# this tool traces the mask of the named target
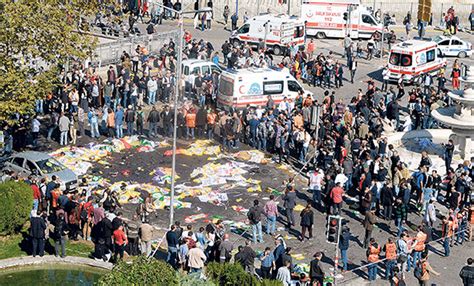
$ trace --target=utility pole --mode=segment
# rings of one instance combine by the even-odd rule
[[[290,10],[291,12],[291,0],[287,0],[288,6],[288,10],[287,13],[289,17],[291,15]]]
[[[238,0],[236,0],[236,3],[235,8],[236,6],[235,11],[236,15],[238,16]]]
[[[385,17],[382,11],[382,6],[381,9],[381,13],[382,27],[381,44],[381,54],[380,58],[382,59],[384,55],[384,44],[385,28]]]

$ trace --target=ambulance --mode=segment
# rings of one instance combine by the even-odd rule
[[[257,106],[266,104],[269,94],[277,105],[285,97],[290,98],[294,100],[300,91],[303,91],[305,96],[312,93],[304,90],[300,83],[289,73],[283,70],[278,70],[267,68],[247,68],[249,69],[231,70],[224,71],[220,76],[217,98],[217,104],[219,108],[227,110],[244,108],[248,105]]]
[[[325,38],[344,38],[349,32],[352,39],[370,39],[375,33],[377,37],[381,36],[383,25],[373,17],[371,12],[365,6],[361,5],[359,0],[302,0],[301,13],[302,20],[306,22],[306,34],[320,39]]]
[[[281,14],[279,15],[263,14],[251,18],[244,23],[240,28],[231,33],[230,40],[233,45],[237,47],[241,45],[241,43],[248,43],[254,46],[258,45],[260,41],[265,41],[266,45],[275,55],[279,55],[285,52],[290,45],[300,46],[304,46],[305,42],[305,23],[301,20],[295,17],[291,17]]]
[[[409,40],[396,45],[391,48],[388,63],[388,75],[390,81],[398,81],[401,77],[405,83],[413,83],[424,74],[429,73],[435,76],[440,69],[446,66],[446,59],[442,58],[437,43],[432,41],[413,40]]]

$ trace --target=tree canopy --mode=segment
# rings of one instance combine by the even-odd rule
[[[61,69],[70,58],[83,59],[90,55],[95,45],[96,39],[92,36],[79,32],[77,27],[81,17],[86,17],[98,11],[98,3],[105,1],[79,0],[0,0],[0,121],[11,122],[12,115],[29,113],[33,110],[35,99],[44,98],[59,82],[59,76]]]

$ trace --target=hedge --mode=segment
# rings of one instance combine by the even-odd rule
[[[236,263],[222,263],[212,262],[207,265],[205,272],[207,277],[215,283],[220,286],[235,285],[244,286],[242,285],[261,286],[280,286],[283,284],[279,281],[273,280],[264,280],[260,281],[254,276],[244,270],[240,264]]]
[[[0,235],[7,235],[19,232],[24,224],[28,221],[31,210],[32,210],[33,194],[31,187],[27,184],[23,182],[9,181],[8,182],[0,184]]]
[[[175,286],[179,285],[177,272],[168,264],[166,262],[152,258],[148,258],[144,256],[139,256],[128,262],[121,260],[113,269],[113,270],[100,278],[97,284],[100,286],[127,285],[160,285]]]

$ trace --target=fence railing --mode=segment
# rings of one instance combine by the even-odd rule
[[[150,35],[135,36],[131,36],[127,38],[122,38],[112,42],[99,44],[96,48],[95,56],[92,60],[100,66],[113,64],[118,62],[123,51],[125,51],[130,54],[138,45],[145,46],[150,53],[157,53],[165,43],[168,43],[172,39],[176,44],[178,41],[178,37],[179,31],[175,31],[163,32]]]

